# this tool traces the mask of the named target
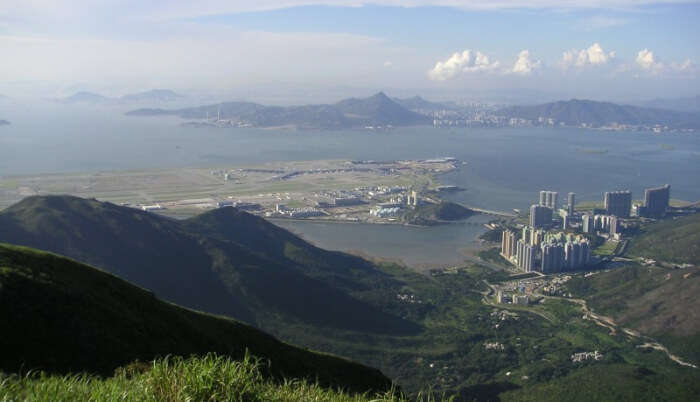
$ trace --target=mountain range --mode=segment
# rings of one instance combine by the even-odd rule
[[[231,207],[216,209],[186,220],[179,221],[127,207],[69,196],[37,196],[28,198],[0,212],[0,241],[32,247],[64,255],[100,268],[155,293],[159,298],[202,311],[229,316],[264,328],[284,322],[309,324],[321,327],[377,333],[406,334],[420,332],[419,326],[382,310],[379,306],[361,299],[363,292],[379,287],[400,289],[401,283],[380,271],[363,259],[338,252],[322,250],[263,219]]]
[[[345,389],[357,392],[384,391],[391,387],[391,381],[377,370],[329,355],[312,352],[283,343],[269,335],[249,326],[230,319],[200,313],[158,300],[153,294],[105,272],[63,257],[29,248],[0,244],[0,315],[2,322],[0,372],[14,373],[37,369],[53,373],[69,373],[84,372],[106,375],[112,375],[116,368],[137,361],[149,361],[159,357],[201,355],[212,353],[240,360],[248,353],[269,362],[261,366],[267,375],[278,378],[304,378],[328,387]]]
[[[700,129],[700,113],[692,113],[625,105],[620,105],[608,102],[572,99],[568,101],[561,101],[531,106],[514,106],[498,110],[495,114],[511,118],[519,118],[536,121],[540,118],[553,119],[556,125],[561,124],[568,126],[579,126],[600,127],[615,124],[621,125],[646,126],[660,125],[680,129]]]
[[[9,121],[0,119],[0,126],[7,125],[11,124],[10,123]]]
[[[120,97],[114,98],[106,97],[100,94],[83,91],[78,92],[70,96],[63,98],[57,100],[61,103],[72,104],[84,103],[95,104],[117,104],[140,103],[158,103],[169,102],[181,99],[183,96],[167,89],[154,89],[148,91],[124,95]]]
[[[641,103],[640,106],[655,108],[673,110],[685,112],[700,112],[700,94],[693,97],[675,98],[658,98]]]
[[[432,119],[412,111],[380,92],[368,98],[352,98],[343,100],[334,104],[326,104],[282,107],[278,106],[265,106],[260,104],[248,102],[230,102],[178,109],[139,109],[127,112],[127,115],[136,116],[173,115],[188,119],[197,119],[214,118],[257,127],[270,127],[293,126],[298,128],[323,129],[361,128],[369,126],[405,126],[430,124]]]

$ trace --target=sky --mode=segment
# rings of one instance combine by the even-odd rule
[[[435,99],[541,101],[572,97],[619,101],[700,95],[699,67],[700,59],[700,1],[648,0],[403,0],[317,0],[265,0],[249,1],[199,0],[5,0],[0,3],[0,94],[22,97],[63,96],[82,89],[113,96],[154,88],[167,88],[186,93],[286,103],[309,103],[382,91],[399,96],[419,94]]]

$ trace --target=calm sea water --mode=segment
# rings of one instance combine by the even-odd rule
[[[577,200],[600,200],[604,191],[630,188],[635,198],[641,198],[645,187],[671,183],[673,199],[700,200],[700,134],[658,135],[646,132],[606,132],[576,129],[436,129],[425,127],[397,129],[387,132],[353,131],[312,131],[194,128],[180,127],[178,118],[124,117],[123,109],[87,106],[70,106],[45,103],[28,106],[4,101],[0,106],[0,118],[10,120],[13,125],[0,127],[0,176],[45,173],[261,163],[280,160],[347,159],[414,159],[453,156],[467,163],[460,170],[444,175],[443,181],[465,187],[466,191],[453,194],[448,198],[478,207],[503,210],[526,208],[536,200],[540,189],[558,190],[562,201],[568,191],[577,192]],[[383,257],[403,257],[407,263],[454,260],[463,246],[471,243],[480,230],[478,225],[447,226],[426,229],[391,226],[314,224],[301,222],[286,225],[321,246],[336,249],[352,249]],[[400,244],[412,246],[398,249]]]

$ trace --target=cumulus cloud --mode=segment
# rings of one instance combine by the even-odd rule
[[[656,60],[653,52],[645,48],[645,49],[639,51],[636,57],[635,62],[642,70],[648,71],[654,74],[657,74],[664,70],[665,67],[664,64]]]
[[[617,70],[619,72],[641,72],[653,75],[668,74],[694,74],[697,70],[696,66],[689,58],[682,62],[663,62],[657,58],[653,51],[646,48],[638,52],[633,63],[620,66]]]
[[[522,75],[528,75],[537,69],[541,67],[541,61],[532,59],[531,60],[529,50],[522,50],[518,55],[518,57],[513,67],[509,72],[512,73]]]
[[[468,49],[461,52],[457,52],[444,61],[438,61],[432,69],[428,71],[428,76],[431,80],[440,81],[444,81],[453,78],[462,73],[487,72],[496,71],[500,66],[499,61],[491,61],[488,56],[478,51],[473,51]]]
[[[605,52],[602,48],[599,43],[596,42],[586,49],[581,50],[573,49],[569,51],[565,51],[559,65],[565,69],[572,67],[582,68],[588,66],[604,65],[616,57],[615,51]]]

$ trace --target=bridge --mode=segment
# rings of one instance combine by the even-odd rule
[[[458,204],[473,211],[484,214],[505,217],[515,218],[519,215],[502,211],[490,210],[471,206],[463,204]]]

